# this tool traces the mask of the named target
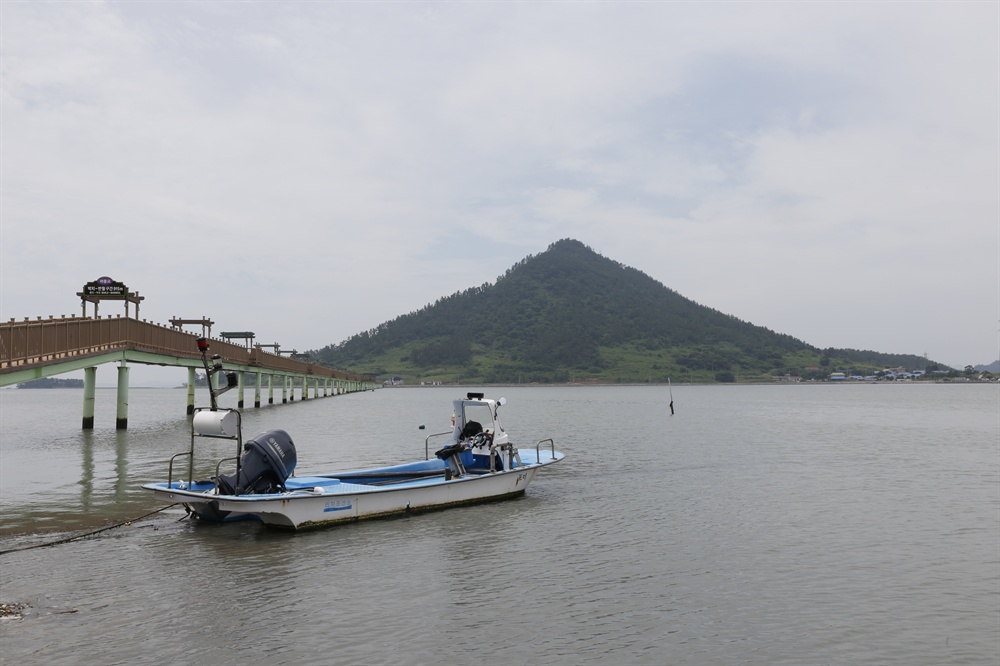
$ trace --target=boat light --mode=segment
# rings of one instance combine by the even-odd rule
[[[207,338],[202,337],[197,339],[197,346],[200,352],[204,352],[208,351],[209,347],[209,343]]]

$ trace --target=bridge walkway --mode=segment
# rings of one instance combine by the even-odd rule
[[[130,363],[188,368],[188,413],[193,413],[196,370],[204,367],[196,342],[200,336],[175,328],[119,315],[105,318],[66,316],[0,322],[0,387],[80,370],[84,371],[83,429],[93,428],[94,389],[97,365],[118,363],[116,428],[127,429],[128,371]],[[264,351],[261,347],[248,348],[220,339],[210,339],[211,353],[221,355],[224,370],[237,373],[239,384],[238,406],[243,409],[245,380],[249,375],[255,379],[254,407],[260,407],[262,390],[265,379],[271,404],[276,379],[280,381],[283,402],[295,399],[295,389],[298,384],[301,399],[340,394],[373,389],[379,387],[374,377],[332,368]]]

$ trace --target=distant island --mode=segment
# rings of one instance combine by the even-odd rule
[[[590,384],[691,382],[720,383],[879,380],[946,378],[949,373],[972,378],[974,370],[959,371],[923,356],[850,349],[820,348],[692,301],[638,270],[602,256],[577,240],[564,239],[552,244],[546,251],[518,262],[493,282],[472,287],[308,354],[322,365],[375,375],[392,385],[538,383]]]
[[[54,377],[48,377],[20,383],[16,385],[18,389],[36,389],[59,388],[70,388],[79,389],[84,387],[84,381],[81,379],[62,379]]]

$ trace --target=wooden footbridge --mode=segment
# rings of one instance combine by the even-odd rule
[[[96,374],[98,364],[118,363],[116,429],[127,429],[128,383],[129,364],[187,367],[188,414],[193,413],[196,371],[204,366],[196,341],[201,336],[183,331],[177,325],[169,327],[126,316],[94,317],[62,316],[0,323],[0,387],[79,370],[84,372],[83,429],[93,429]],[[224,370],[238,376],[238,407],[244,408],[245,379],[252,377],[254,384],[254,408],[261,406],[261,391],[266,387],[269,403],[273,403],[275,385],[280,386],[281,402],[294,401],[297,387],[301,400],[373,389],[378,386],[374,377],[338,370],[264,351],[260,345],[254,347],[242,346],[223,339],[210,339],[211,353],[220,355]]]

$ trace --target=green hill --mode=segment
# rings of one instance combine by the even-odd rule
[[[809,376],[808,367],[820,368],[812,373],[824,376],[835,370],[864,375],[890,365],[922,370],[926,359],[911,355],[894,355],[852,350],[820,350],[800,340],[743,321],[691,301],[639,271],[599,255],[578,241],[566,239],[554,243],[543,253],[525,258],[492,283],[459,292],[336,344],[310,353],[319,363],[382,376],[402,376],[408,384],[430,381],[473,383],[588,382],[744,381],[770,378],[774,375]]]

